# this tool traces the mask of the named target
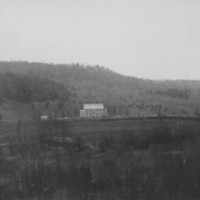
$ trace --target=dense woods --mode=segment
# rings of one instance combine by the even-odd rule
[[[30,103],[36,101],[40,102],[44,102],[48,100],[55,100],[60,99],[64,101],[66,101],[69,96],[71,95],[69,90],[60,84],[56,83],[45,78],[40,78],[35,76],[31,76],[18,74],[13,74],[12,72],[9,72],[5,73],[0,73],[0,98],[3,99],[7,99],[18,102],[25,103]]]

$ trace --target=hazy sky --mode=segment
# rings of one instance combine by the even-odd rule
[[[178,79],[182,78],[187,79],[200,79],[200,0],[0,0],[0,60],[18,60],[60,63],[75,63],[105,66],[117,72],[127,75],[146,78],[161,79]]]

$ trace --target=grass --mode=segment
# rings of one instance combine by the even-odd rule
[[[120,199],[127,200],[136,199],[140,200],[167,199],[169,200],[190,199],[194,200],[199,199],[200,195],[199,189],[200,185],[200,163],[199,158],[200,154],[199,135],[197,135],[199,128],[199,121],[185,121],[177,127],[177,121],[148,121],[133,121],[105,123],[95,122],[91,124],[79,122],[76,125],[80,125],[75,131],[75,123],[57,122],[22,122],[20,126],[16,124],[9,125],[7,124],[1,124],[1,130],[8,131],[8,134],[3,134],[1,138],[0,155],[0,199],[28,199],[32,200],[47,199],[53,200],[62,199],[81,200]],[[72,137],[73,143],[60,142],[53,140],[57,136],[64,137]],[[83,134],[77,130],[84,130]],[[87,125],[88,129],[83,128]],[[114,127],[116,123],[118,126]],[[128,131],[124,128],[127,127]]]
[[[28,121],[32,120],[32,113],[29,105],[28,105],[7,101],[3,103],[1,101],[0,104],[0,113],[2,117],[2,120],[1,118],[0,123],[2,122],[7,123],[15,123],[19,121],[20,120],[24,121]]]

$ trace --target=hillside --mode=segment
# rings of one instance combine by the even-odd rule
[[[69,95],[70,96],[71,95],[70,91],[65,87],[62,85],[54,82],[45,78],[42,78],[35,76],[16,74],[9,72],[5,72],[7,73],[0,73],[0,96],[1,100],[3,98],[23,103],[30,103],[34,101],[43,102],[50,100],[63,99],[61,100],[66,101]]]
[[[68,98],[68,101],[66,105],[66,99],[63,99],[63,103],[66,109],[70,110],[71,114],[69,115],[78,115],[78,111],[82,106],[83,103],[88,102],[103,102],[108,109],[110,115],[154,115],[158,114],[185,115],[199,115],[200,107],[199,103],[200,101],[200,81],[194,81],[178,80],[174,81],[170,80],[164,81],[156,81],[141,79],[133,77],[129,77],[118,74],[106,68],[97,66],[85,66],[77,64],[59,65],[39,63],[17,62],[0,62],[0,73],[10,72],[28,77],[30,79],[37,77],[45,80],[54,81],[58,84],[64,87],[70,88],[72,98]],[[50,100],[50,96],[45,95],[47,99],[44,99],[45,101]],[[61,98],[57,96],[54,100],[58,100]],[[41,86],[37,85],[36,88]]]
[[[31,120],[36,117],[39,117],[40,113],[50,108],[56,110],[62,107],[62,102],[68,102],[69,100],[74,98],[75,94],[71,89],[53,81],[45,78],[41,78],[41,77],[22,74],[15,74],[11,72],[0,73],[0,120],[7,122],[16,122],[19,120]]]
[[[15,103],[8,101],[6,103],[2,103],[1,101],[0,108],[0,114],[2,118],[0,121],[3,122],[10,122],[8,123],[18,122],[18,120],[27,121],[28,119],[28,121],[33,119],[33,112],[32,114],[33,109],[27,105],[26,105],[19,103]],[[1,129],[2,127],[2,122],[1,124]],[[1,133],[4,133],[2,130]]]

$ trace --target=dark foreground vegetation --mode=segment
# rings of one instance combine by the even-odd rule
[[[137,131],[127,132],[125,130],[115,136],[112,134],[104,134],[96,136],[96,134],[80,135],[70,135],[67,122],[34,122],[34,124],[25,124],[18,122],[13,133],[1,137],[0,156],[0,199],[4,200],[11,199],[45,199],[60,200],[64,199],[75,200],[103,200],[107,199],[114,200],[180,200],[195,200],[200,198],[200,137],[196,134],[190,134],[190,130],[188,129],[178,133],[169,126],[166,122],[162,121],[152,128],[139,133]],[[35,128],[28,132],[30,126]]]

